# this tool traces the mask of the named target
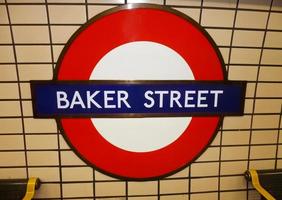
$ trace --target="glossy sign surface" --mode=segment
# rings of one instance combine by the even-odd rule
[[[218,115],[240,115],[243,111],[244,88],[242,84],[238,82],[233,82],[228,84],[219,82],[173,81],[130,81],[126,82],[118,81],[108,81],[62,82],[37,82],[33,83],[33,91],[36,100],[34,108],[39,117],[80,117],[139,117],[162,116],[185,116]],[[47,104],[44,99],[49,99]]]

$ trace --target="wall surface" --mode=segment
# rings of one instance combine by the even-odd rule
[[[121,199],[138,200],[206,200],[229,200],[236,199],[245,200],[258,200],[259,196],[252,186],[247,184],[243,175],[244,171],[249,168],[264,169],[271,169],[282,168],[281,106],[282,102],[282,4],[280,0],[174,0],[128,0],[127,3],[143,2],[168,5],[188,15],[198,22],[208,31],[219,47],[225,61],[229,80],[247,80],[247,89],[244,116],[238,117],[225,117],[222,125],[215,139],[207,149],[196,161],[179,173],[160,180],[143,182],[123,181],[109,177],[98,172],[81,161],[68,146],[57,128],[55,120],[49,119],[33,119],[31,97],[29,86],[29,80],[51,80],[58,56],[70,36],[83,24],[90,18],[107,9],[126,3],[122,0],[0,0],[0,178],[23,178],[35,176],[40,177],[43,183],[36,195],[36,199],[106,199],[117,200]]]

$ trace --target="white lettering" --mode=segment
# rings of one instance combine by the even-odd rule
[[[118,94],[117,98],[118,108],[121,108],[121,104],[123,101],[123,103],[127,108],[131,108],[130,104],[127,102],[128,97],[128,93],[125,91],[117,91],[117,96]]]
[[[113,105],[108,104],[111,102],[109,101],[113,101],[114,98],[111,96],[109,95],[115,94],[115,91],[104,91],[104,108],[116,108],[116,105],[111,104]]]
[[[91,95],[90,91],[88,91],[86,92],[87,98],[87,108],[91,108],[91,104],[93,104],[98,108],[102,108],[94,99],[95,96],[100,93],[100,91],[96,91],[92,94]]]
[[[57,100],[57,108],[59,109],[63,109],[68,108],[70,103],[69,102],[67,99],[67,93],[63,91],[58,91],[56,92]]]
[[[190,94],[194,94],[197,92],[195,91],[185,91],[185,103],[184,107],[187,108],[191,107],[195,107],[195,104],[189,104],[189,101],[191,101],[195,98],[188,95]]]
[[[155,103],[154,99],[150,96],[148,95],[153,95],[153,92],[149,90],[147,91],[146,91],[144,95],[146,100],[149,100],[151,102],[149,103],[144,103],[144,106],[147,108],[152,108],[153,107]]]
[[[197,107],[200,107],[198,108],[203,107],[208,107],[208,104],[204,104],[203,101],[205,101],[207,98],[204,96],[203,98],[202,94],[208,94],[208,90],[199,90],[198,92]]]
[[[76,90],[72,99],[71,106],[70,104],[70,109],[74,109],[72,108],[76,105],[79,105],[83,108],[85,109],[85,104],[84,104],[79,92],[77,91]]]
[[[154,91],[156,92],[154,93],[159,95],[159,107],[162,108],[163,108],[163,100],[164,94],[169,94],[169,92],[167,91]]]
[[[217,107],[218,105],[218,96],[219,94],[223,94],[223,90],[211,90],[210,93],[213,94],[214,94],[214,107]]]
[[[178,107],[182,108],[182,106],[179,101],[180,97],[181,97],[181,93],[178,91],[171,91],[170,94],[170,108],[173,108],[174,106],[174,101],[178,106]]]

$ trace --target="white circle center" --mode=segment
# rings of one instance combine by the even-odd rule
[[[176,52],[172,49],[159,43],[144,41],[137,42],[133,42],[122,45],[113,49],[104,56],[98,63],[92,72],[89,80],[194,80],[193,74],[189,66],[183,58]],[[113,145],[122,149],[133,152],[147,152],[160,149],[170,144],[180,137],[191,121],[191,117],[178,117],[174,118],[162,117],[157,118],[91,118],[93,124],[101,135],[109,142]]]

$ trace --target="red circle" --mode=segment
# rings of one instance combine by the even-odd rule
[[[151,41],[165,45],[173,49],[181,55],[190,66],[196,80],[224,80],[224,72],[221,58],[209,36],[191,19],[183,16],[178,12],[171,9],[164,10],[162,6],[150,6],[141,4],[130,9],[126,6],[117,9],[113,9],[91,20],[78,31],[72,38],[63,52],[58,63],[58,67],[57,80],[88,80],[93,70],[100,59],[110,51],[115,48],[126,43],[137,41]],[[122,177],[130,179],[150,179],[167,175],[182,168],[194,160],[210,142],[217,130],[220,121],[220,117],[193,117],[189,125],[182,135],[174,142],[167,146],[158,150],[143,153],[131,152],[121,149],[111,144],[102,137],[93,125],[90,118],[82,119],[62,119],[58,120],[62,127],[65,135],[70,144],[74,147],[82,158],[102,171],[117,177]]]

